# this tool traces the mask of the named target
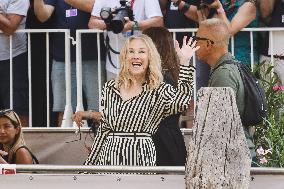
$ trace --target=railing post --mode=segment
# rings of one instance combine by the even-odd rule
[[[47,105],[46,109],[47,113],[47,127],[50,127],[50,98],[49,100],[50,96],[50,89],[49,91],[50,83],[50,78],[49,74],[50,68],[49,64],[50,60],[49,55],[49,32],[46,32],[46,101]]]
[[[32,82],[31,65],[31,41],[30,34],[28,31],[28,82],[29,86],[28,84],[29,96],[28,98],[29,102],[29,127],[32,127]]]
[[[9,38],[10,48],[10,109],[13,109],[13,52],[12,43],[13,45],[12,40],[12,34]]]
[[[253,33],[254,32],[250,31],[250,39],[251,53],[251,71],[253,71],[254,67],[254,48],[253,37]]]
[[[82,61],[81,38],[81,31],[80,33],[77,29],[76,34],[76,79],[77,87],[76,85],[77,93],[77,101],[76,112],[80,111],[84,111],[83,102],[82,97],[83,99],[82,90]],[[85,119],[83,122],[83,126],[86,127],[87,127],[87,122]],[[73,127],[77,127],[75,122],[73,122]]]
[[[101,55],[100,40],[100,34],[101,33],[97,32],[97,41],[98,57],[98,71],[97,69],[98,75],[98,83],[99,87],[98,85],[99,93],[99,103],[101,102],[101,98],[102,84],[102,76],[101,72],[102,74],[101,66],[102,68],[101,63]]]
[[[271,63],[273,66],[272,70],[271,71],[273,76],[274,70],[274,55],[273,57],[274,53],[274,50],[273,45],[274,47],[273,38],[273,32],[271,31],[269,31],[269,37],[270,41],[269,39],[270,46],[269,44],[270,48],[269,50],[271,57]]]
[[[73,113],[71,101],[71,92],[72,94],[71,87],[71,70],[70,51],[70,30],[66,30],[65,33],[65,74],[66,92],[66,103],[65,107],[64,114],[61,127],[72,127],[72,121],[71,117]]]

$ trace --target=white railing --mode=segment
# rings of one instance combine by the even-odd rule
[[[32,87],[31,80],[31,41],[30,37],[31,33],[46,33],[46,71],[47,75],[46,80],[46,88],[47,92],[46,96],[47,104],[46,110],[47,110],[47,120],[46,126],[50,128],[50,106],[49,89],[50,85],[49,80],[49,38],[49,34],[58,32],[65,33],[65,66],[66,97],[66,102],[62,124],[62,127],[72,127],[73,123],[72,124],[71,116],[73,112],[71,102],[71,80],[70,45],[70,31],[65,29],[27,29],[15,31],[18,32],[22,32],[27,33],[28,37],[28,67],[29,89],[29,126],[32,127],[32,95],[31,91]],[[101,66],[100,47],[100,34],[104,31],[96,30],[89,30],[76,30],[76,41],[73,41],[76,46],[76,64],[77,94],[77,102],[76,111],[83,110],[82,89],[82,67],[81,44],[81,33],[97,33],[98,60],[98,78],[99,84],[98,88],[101,92],[102,81],[101,72],[102,64]],[[254,53],[253,44],[254,46],[253,37],[254,33],[264,31],[269,31],[270,38],[273,39],[273,32],[280,31],[284,31],[284,28],[246,28],[240,31],[245,32],[250,32],[251,58],[251,65],[253,65],[255,60],[253,51]],[[13,108],[13,85],[12,81],[13,75],[12,71],[13,67],[12,56],[12,36],[10,36],[10,108]],[[173,38],[176,38],[176,33],[183,32],[191,32],[194,36],[197,30],[196,28],[192,29],[184,28],[186,29],[169,29],[173,34]],[[270,40],[271,52],[271,62],[273,63],[274,58],[273,54],[273,40]],[[231,39],[231,53],[234,54],[234,36]],[[196,99],[196,87],[194,87],[194,99]],[[194,55],[193,65],[196,65],[196,60]]]
[[[31,70],[31,41],[30,37],[31,33],[46,33],[46,77],[46,86],[47,94],[46,92],[47,108],[46,106],[47,112],[47,127],[51,126],[50,125],[50,116],[49,112],[50,108],[49,87],[50,87],[49,78],[49,69],[50,71],[49,64],[49,34],[52,33],[65,33],[65,59],[66,65],[65,63],[66,77],[66,99],[65,114],[65,118],[63,121],[63,126],[72,124],[72,120],[70,123],[70,119],[66,118],[71,116],[72,114],[71,99],[71,80],[70,73],[71,75],[70,68],[70,50],[66,50],[66,49],[70,49],[70,31],[66,29],[24,29],[22,30],[18,30],[15,32],[22,33],[27,33],[28,45],[28,67],[29,99],[29,126],[32,127],[32,84],[31,79],[32,81]],[[12,36],[10,36],[10,92],[10,109],[13,109],[13,59],[12,61],[13,54],[12,47],[13,49],[12,42]],[[71,110],[70,112],[70,108],[71,106]]]
[[[86,29],[84,30],[76,30],[76,68],[77,92],[77,101],[76,112],[78,111],[82,111],[84,110],[83,105],[82,85],[82,61],[81,42],[81,37],[83,33],[97,33],[97,47],[98,53],[97,51],[98,63],[98,68],[97,72],[98,78],[98,88],[101,93],[102,87],[102,76],[101,72],[102,70],[101,59],[100,54],[101,56],[100,39],[100,33],[104,32],[100,30],[92,30]],[[83,126],[87,128],[87,124],[85,120]],[[76,127],[75,123],[73,123],[73,126]],[[99,96],[99,103],[100,101],[100,94]]]
[[[69,173],[88,172],[95,173],[134,173],[138,174],[141,173],[172,174],[185,175],[185,166],[88,166],[80,165],[76,166],[66,165],[21,165],[17,164],[16,167],[17,172],[26,172],[24,173],[31,172],[29,173],[37,172],[44,173],[42,172],[49,173],[56,173],[54,172]],[[252,167],[249,172],[253,175],[284,175],[284,168],[268,168],[260,167],[256,168]]]

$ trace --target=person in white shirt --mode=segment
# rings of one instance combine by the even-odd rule
[[[0,73],[1,77],[0,82],[1,89],[0,92],[0,109],[4,109],[11,108],[10,99],[10,71],[10,37],[12,34],[12,41],[13,83],[13,99],[12,108],[18,113],[21,120],[23,126],[26,127],[28,126],[28,67],[27,46],[26,33],[15,33],[15,31],[21,29],[25,29],[26,19],[28,9],[30,5],[28,0],[0,0]]]
[[[130,20],[125,23],[124,28],[122,32],[118,34],[113,33],[112,31],[108,31],[107,34],[109,38],[109,44],[115,51],[119,52],[127,37],[131,36],[131,30],[135,30],[133,33],[137,34],[147,28],[154,26],[163,26],[163,18],[158,0],[132,0],[127,3],[132,4],[132,8],[134,15],[134,21],[130,21]],[[89,28],[94,29],[98,29],[105,30],[106,26],[105,22],[100,18],[100,12],[103,7],[108,7],[112,8],[121,7],[120,0],[107,0],[109,1],[101,0],[96,0],[94,4],[89,23]],[[118,73],[119,67],[119,60],[118,55],[111,51],[107,53],[106,64],[107,76],[107,80],[114,79]]]

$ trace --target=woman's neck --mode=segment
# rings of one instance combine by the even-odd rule
[[[137,86],[141,85],[142,86],[144,84],[146,79],[145,80],[146,76],[144,75],[134,75],[136,76],[132,76],[132,84],[130,85]]]
[[[125,87],[125,86],[120,89],[121,98],[124,100],[127,100],[132,98],[138,95],[142,92],[143,89],[142,88],[144,81],[145,80],[132,80],[132,81],[129,86]]]
[[[130,88],[134,87],[135,88],[141,86],[145,83],[145,80],[132,80],[132,82],[130,86],[129,85]]]

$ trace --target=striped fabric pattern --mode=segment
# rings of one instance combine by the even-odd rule
[[[151,137],[115,136],[115,137],[110,133],[144,133],[152,135],[157,131],[158,126],[162,119],[172,114],[175,114],[184,111],[188,106],[192,95],[194,67],[190,66],[180,66],[178,86],[175,88],[168,84],[163,83],[154,90],[150,90],[148,85],[144,83],[142,92],[138,95],[130,99],[123,101],[120,95],[120,91],[115,86],[115,81],[113,80],[106,82],[102,91],[101,109],[102,117],[98,131],[93,143],[91,152],[85,162],[85,165],[120,165],[153,166],[156,162],[156,151]]]
[[[108,136],[104,142],[101,152],[99,156],[97,165],[119,165],[142,166],[154,166],[156,161],[156,153],[153,141],[152,141],[151,137],[118,137]]]

